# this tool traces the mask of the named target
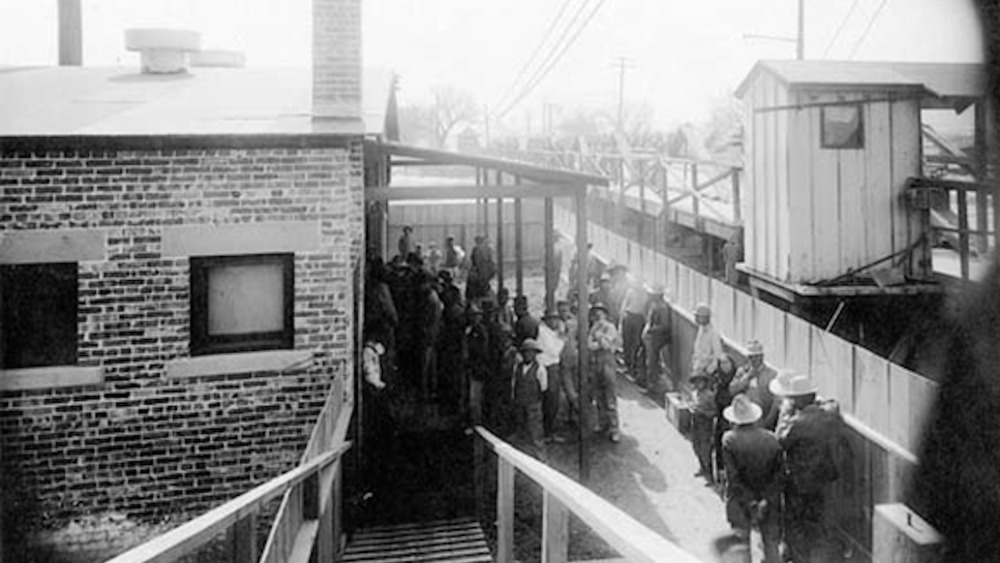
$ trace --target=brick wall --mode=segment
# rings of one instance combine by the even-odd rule
[[[283,148],[148,150],[5,151],[0,160],[0,235],[26,230],[99,229],[106,233],[104,258],[79,262],[78,365],[102,367],[105,382],[90,386],[0,392],[4,504],[7,553],[28,543],[58,543],[54,551],[75,554],[66,560],[91,560],[137,543],[164,521],[221,503],[295,465],[332,379],[353,370],[352,269],[361,252],[363,225],[360,139],[336,148]],[[295,254],[295,349],[313,352],[311,365],[284,372],[237,373],[186,378],[167,377],[168,365],[189,355],[189,259],[163,256],[164,229],[187,225],[264,224],[277,221],[314,221],[320,233],[318,249]]]

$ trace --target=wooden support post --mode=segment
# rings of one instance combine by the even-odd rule
[[[700,213],[698,196],[697,192],[698,182],[698,168],[697,164],[693,163],[691,165],[691,190],[692,208],[692,212],[695,219],[696,230],[698,227],[698,221]]]
[[[516,295],[523,295],[523,244],[522,235],[523,225],[522,202],[521,198],[514,199],[514,217],[515,270]],[[515,177],[515,185],[521,185],[521,177]]]
[[[497,507],[497,563],[513,563],[514,559],[513,549],[514,545],[514,488],[515,468],[512,463],[498,455]]]
[[[335,559],[338,547],[335,541],[334,525],[335,521],[333,508],[336,501],[333,484],[337,473],[338,462],[322,470],[320,490],[325,489],[324,484],[330,482],[329,493],[329,498],[323,499],[320,508],[320,513],[317,537],[313,549],[313,557],[316,563],[332,563]]]
[[[546,293],[545,294],[545,310],[555,310],[555,291],[558,287],[561,273],[561,263],[557,269],[554,260],[554,214],[553,199],[549,197],[544,199],[544,216],[543,220],[544,238],[544,254],[543,258],[545,266],[544,269]]]
[[[739,224],[742,222],[741,202],[741,196],[739,168],[734,167],[732,170],[732,193],[733,213],[734,223]]]
[[[578,440],[579,472],[580,481],[586,483],[589,479],[589,461],[587,453],[586,442],[589,437],[589,426],[591,406],[585,398],[590,397],[587,373],[589,366],[588,335],[589,327],[588,275],[589,271],[588,226],[586,186],[582,186],[576,197],[576,209],[577,231],[576,236],[577,258],[577,280],[570,280],[577,287],[578,301],[578,349],[579,359],[577,369],[577,386],[581,400],[579,402]]]
[[[232,548],[230,551],[232,563],[242,563],[248,561],[257,561],[259,557],[256,533],[257,523],[257,514],[254,512],[237,521],[233,527],[232,534]]]
[[[329,510],[331,514],[332,535],[334,548],[333,553],[333,561],[338,561],[344,548],[345,540],[343,532],[343,494],[342,490],[343,474],[343,468],[342,461],[338,460],[333,466],[334,470],[333,480],[331,488],[331,504]]]
[[[661,194],[662,203],[661,206],[661,211],[659,219],[659,231],[658,235],[659,239],[658,245],[662,245],[664,252],[666,251],[669,231],[669,166],[665,163],[661,162],[662,177]]]
[[[497,235],[496,248],[497,278],[498,278],[497,293],[504,287],[504,272],[503,215],[503,198],[497,198],[496,223],[497,221],[496,230]],[[502,173],[498,170],[496,173],[496,185],[503,185]]]
[[[568,513],[565,506],[546,490],[543,495],[543,518],[541,563],[566,563],[568,559]]]
[[[958,190],[958,197],[959,245],[960,259],[961,277],[964,281],[969,279],[969,236],[967,191],[963,190]]]
[[[320,510],[319,486],[318,473],[314,473],[303,481],[301,486],[302,504],[302,520],[313,520],[318,519]]]

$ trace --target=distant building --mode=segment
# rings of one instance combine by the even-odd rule
[[[231,498],[295,466],[333,379],[354,374],[356,297],[363,250],[363,140],[396,128],[386,124],[389,81],[370,87],[362,78],[360,54],[360,0],[315,0],[314,44],[323,46],[310,72],[205,67],[165,77],[143,74],[136,68],[7,68],[0,73],[0,420],[5,551],[12,560],[92,561],[122,551],[181,519]]]

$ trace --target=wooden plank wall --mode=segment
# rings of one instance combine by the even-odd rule
[[[904,206],[901,194],[907,178],[920,174],[921,147],[919,101],[898,97],[890,101],[867,102],[890,97],[890,92],[790,92],[768,73],[760,73],[745,93],[747,149],[745,203],[745,265],[782,282],[807,283],[830,279],[907,247],[919,234]],[[824,149],[820,147],[821,107],[810,107],[798,110],[755,112],[756,108],[846,100],[863,102],[864,149]]]
[[[443,249],[445,237],[451,234],[468,254],[474,246],[474,238],[479,232],[475,202],[435,203],[431,205],[420,203],[392,202],[390,206],[388,234],[390,256],[396,253],[397,243],[404,225],[412,225],[414,229],[413,238],[424,245],[425,254],[430,242],[434,241],[439,249]],[[543,258],[544,234],[543,203],[541,199],[524,199],[523,204],[523,247],[525,263],[540,264]],[[505,259],[509,264],[514,262],[514,208],[512,200],[505,200],[503,213]],[[488,236],[492,239],[496,238],[495,201],[491,206],[490,226]],[[493,240],[494,249],[497,243]],[[568,262],[569,258],[563,257]]]
[[[888,92],[844,92],[818,93],[798,92],[795,99],[802,104],[856,100],[863,103],[864,148],[860,149],[824,149],[820,147],[822,108],[814,107],[792,112],[789,168],[790,186],[788,206],[790,217],[789,235],[791,239],[789,276],[779,279],[795,283],[806,283],[827,280],[906,248],[917,234],[915,230],[906,230],[909,219],[901,196],[907,178],[920,174],[920,138],[918,101],[903,99],[874,102],[868,100],[888,98]]]
[[[746,340],[757,337],[765,344],[767,361],[777,369],[792,369],[809,372],[819,382],[822,396],[838,400],[843,414],[850,416],[847,432],[838,448],[841,477],[833,486],[835,502],[829,516],[858,547],[870,550],[872,513],[875,504],[886,502],[908,502],[908,486],[923,427],[937,391],[936,383],[890,362],[802,320],[691,269],[657,252],[652,272],[645,266],[632,274],[643,280],[665,280],[674,310],[675,338],[670,349],[680,351],[671,357],[670,367],[677,379],[685,379],[690,370],[690,352],[696,330],[691,320],[698,299],[708,301],[715,315],[715,323],[739,363]],[[596,225],[592,231],[596,254],[605,257],[638,244],[613,236]],[[568,222],[571,215],[561,214],[559,220]]]

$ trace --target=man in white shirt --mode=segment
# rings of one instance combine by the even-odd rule
[[[701,374],[710,376],[716,372],[719,360],[725,353],[722,345],[721,336],[711,323],[711,310],[707,304],[702,303],[697,306],[695,313],[695,319],[698,326],[698,331],[694,342],[691,366],[691,375]]]

